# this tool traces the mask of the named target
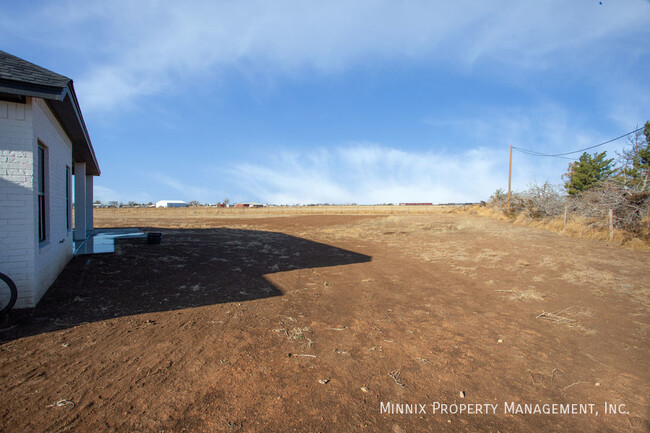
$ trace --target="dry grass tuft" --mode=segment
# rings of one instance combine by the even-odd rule
[[[554,312],[543,312],[535,317],[538,319],[548,320],[560,325],[564,326],[570,329],[578,331],[588,335],[596,334],[596,330],[591,328],[587,328],[575,319],[567,316],[579,316],[594,317],[594,315],[589,309],[582,309],[572,306],[560,311]]]
[[[521,301],[540,300],[544,300],[544,296],[540,293],[533,289],[527,289],[525,290],[495,290],[495,292],[507,293],[509,294],[508,299],[513,300]]]

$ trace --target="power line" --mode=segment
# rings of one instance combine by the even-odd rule
[[[531,151],[514,147],[513,148],[521,153],[533,156],[550,157],[561,159],[573,160],[576,158],[570,158],[565,156],[561,156],[545,154],[539,152]]]
[[[641,131],[644,128],[642,127],[627,133],[601,143],[581,149],[573,151],[563,153],[551,154],[547,154],[539,152],[532,150],[514,147],[512,148],[522,153],[527,154],[532,156],[551,157],[573,160],[575,158],[568,158],[565,156],[586,151],[618,140],[631,134]]]

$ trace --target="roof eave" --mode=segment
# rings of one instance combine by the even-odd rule
[[[74,89],[72,79],[64,87],[56,86],[51,86],[0,79],[0,93],[13,95],[34,97],[43,99],[54,114],[72,142],[73,148],[73,161],[87,163],[86,171],[87,175],[99,176],[101,173]]]
[[[49,100],[58,100],[60,101],[64,99],[67,93],[67,86],[63,88],[56,86],[48,86],[28,83],[18,82],[2,79],[4,80],[0,80],[0,92],[14,95],[36,97]]]
[[[76,153],[79,158],[75,158],[75,160],[82,161],[87,163],[86,172],[88,175],[99,176],[101,173],[95,153],[92,145],[74,89],[72,79],[65,88],[65,94],[62,103],[65,105],[69,104],[68,109],[74,113],[74,121],[68,121],[69,126],[64,126],[73,141],[80,141],[85,145],[80,149]],[[56,101],[48,101],[48,105],[52,106],[57,104]],[[73,158],[75,153],[73,150]]]

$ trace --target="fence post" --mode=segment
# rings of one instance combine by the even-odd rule
[[[609,240],[611,241],[613,238],[614,231],[613,220],[613,210],[611,209],[610,208],[608,212],[609,232]]]
[[[567,229],[566,228],[567,222],[568,206],[569,205],[565,205],[564,209],[564,213],[563,230]]]

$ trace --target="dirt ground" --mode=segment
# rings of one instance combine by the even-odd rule
[[[141,218],[136,212],[122,218],[96,212],[96,226],[134,226],[164,232],[161,245],[147,245],[144,240],[120,240],[114,254],[75,257],[35,310],[14,311],[0,329],[0,432],[452,432],[650,431],[650,252],[628,250],[598,241],[580,240],[487,218],[446,212],[429,215],[358,216],[346,215],[310,215],[257,218]],[[536,403],[538,410],[586,410],[590,413],[534,414]],[[415,413],[386,413],[401,408]]]

